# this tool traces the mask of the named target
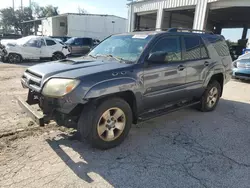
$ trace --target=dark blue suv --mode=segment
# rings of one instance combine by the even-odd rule
[[[95,147],[103,149],[111,148],[120,144],[128,134],[132,124],[147,120],[188,106],[196,105],[199,110],[207,112],[215,109],[222,94],[224,85],[229,81],[232,75],[232,62],[228,47],[223,37],[202,31],[185,30],[172,28],[166,31],[150,31],[126,33],[112,36],[103,41],[84,57],[73,59],[68,59],[32,66],[25,71],[21,79],[22,86],[29,89],[27,101],[19,100],[19,104],[41,125],[53,118],[60,124],[65,125],[69,123],[77,128],[82,137],[86,139]],[[29,106],[34,104],[38,104],[44,115],[37,114]]]

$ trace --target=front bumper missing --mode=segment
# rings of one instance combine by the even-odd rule
[[[43,115],[39,113],[33,109],[31,107],[27,102],[19,98],[17,98],[19,106],[31,117],[34,121],[35,122],[40,126],[44,126],[45,122],[45,118],[44,115]]]

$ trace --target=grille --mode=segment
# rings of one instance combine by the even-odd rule
[[[246,77],[250,77],[250,74],[239,73],[235,73],[235,76],[241,76]]]
[[[27,84],[28,85],[32,88],[34,88],[36,90],[40,90],[41,86],[42,76],[38,74],[32,72],[28,70],[26,70],[23,75],[22,77],[23,79]]]

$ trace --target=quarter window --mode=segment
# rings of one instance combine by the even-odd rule
[[[52,46],[56,44],[56,42],[52,40],[46,39],[46,42],[47,46]]]
[[[229,56],[230,54],[229,49],[227,44],[221,37],[213,36],[208,36],[210,37],[206,37],[211,44],[212,42],[212,44],[217,52],[219,56]]]
[[[180,38],[178,37],[167,37],[165,38],[160,40],[154,47],[151,52],[151,53],[160,52],[166,52],[165,61],[166,62],[168,62],[181,61],[182,57],[181,56],[181,51]]]

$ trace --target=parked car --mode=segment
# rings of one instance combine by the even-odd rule
[[[241,56],[239,56],[239,58],[235,61],[233,63],[233,68],[234,66],[233,73],[233,78],[235,78],[245,80],[250,80],[250,53],[247,53]]]
[[[48,37],[36,36],[27,36],[29,37],[24,37],[20,39],[14,40],[1,40],[1,45],[2,45],[1,49],[5,51],[5,53],[1,56],[4,61],[8,60],[10,64],[11,63],[19,63],[23,61],[21,60],[28,59],[32,60],[37,59],[47,59],[56,60],[63,59],[69,54],[70,54],[68,47],[53,39]]]
[[[204,112],[214,111],[222,94],[224,85],[232,78],[232,62],[227,44],[222,36],[204,33],[186,32],[173,28],[165,32],[161,31],[136,32],[114,35],[106,39],[92,50],[87,56],[79,58],[62,60],[54,63],[48,63],[32,66],[25,71],[21,79],[23,87],[29,88],[28,101],[18,100],[21,107],[34,117],[41,126],[44,122],[44,118],[32,111],[29,105],[39,104],[47,119],[54,119],[60,124],[67,125],[67,122],[76,122],[76,126],[82,137],[87,139],[95,148],[108,149],[119,145],[128,135],[131,125],[189,106],[196,105],[198,109]]]
[[[68,45],[72,55],[84,55],[88,53],[91,49],[92,48],[100,43],[100,41],[98,39],[86,38],[72,37],[64,43]]]

